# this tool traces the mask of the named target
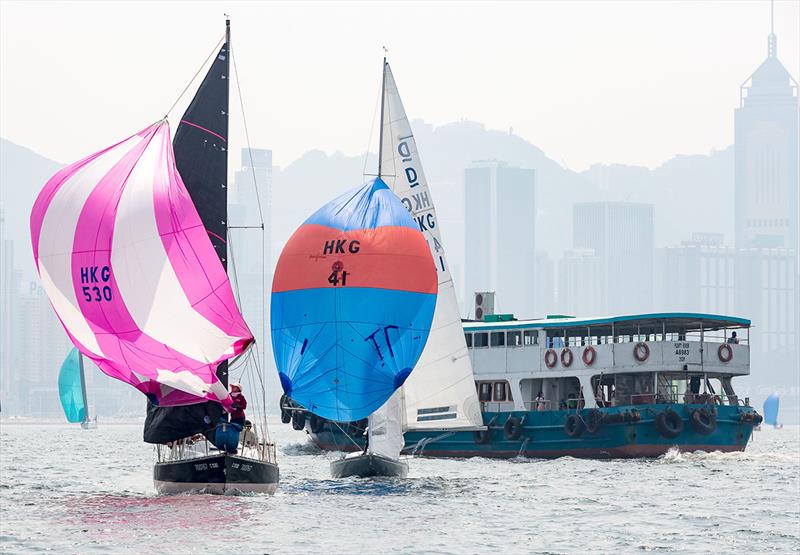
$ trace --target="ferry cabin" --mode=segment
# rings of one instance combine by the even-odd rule
[[[742,405],[732,386],[732,378],[749,374],[749,320],[735,317],[688,313],[669,313],[596,318],[578,318],[554,316],[537,320],[514,320],[511,315],[487,315],[485,321],[464,322],[465,337],[475,376],[478,397],[483,412],[542,411],[662,404],[699,404]]]

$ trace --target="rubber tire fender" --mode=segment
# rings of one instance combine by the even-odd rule
[[[671,439],[677,437],[683,432],[684,428],[683,420],[678,413],[671,409],[666,409],[666,410],[658,414],[655,420],[656,427],[661,435],[666,438]]]
[[[588,433],[593,435],[597,433],[600,429],[602,425],[605,418],[605,413],[600,410],[595,408],[590,410],[585,420],[585,428]]]
[[[316,434],[321,432],[324,428],[326,421],[325,419],[317,415],[312,413],[309,419],[309,427],[311,432]]]
[[[283,408],[286,406],[290,406],[291,402],[288,396],[285,394],[280,397],[279,405],[281,413],[281,422],[284,424],[288,424],[292,419],[292,411],[287,408]]]
[[[293,429],[299,431],[305,429],[306,417],[306,413],[302,411],[297,410],[292,412],[292,416],[291,420]]]
[[[693,429],[698,433],[702,435],[709,435],[715,431],[717,427],[716,415],[712,412],[710,412],[705,409],[697,409],[691,412],[690,421]]]
[[[586,426],[582,418],[577,414],[569,414],[566,418],[564,428],[565,433],[568,437],[577,438],[581,436]]]
[[[473,432],[473,439],[476,444],[486,444],[490,443],[492,430],[488,428],[485,430],[477,430]]]
[[[507,440],[515,441],[520,438],[523,430],[522,422],[519,418],[512,416],[505,421],[504,427],[504,435]]]

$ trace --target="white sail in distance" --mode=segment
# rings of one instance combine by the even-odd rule
[[[438,280],[438,293],[432,328],[425,348],[415,368],[403,386],[405,403],[406,428],[410,430],[483,428],[483,424],[476,392],[473,372],[465,341],[461,319],[452,278],[446,258],[433,199],[424,173],[414,137],[389,65],[384,61],[380,170],[381,177],[401,200],[417,222],[427,241],[437,268]]]

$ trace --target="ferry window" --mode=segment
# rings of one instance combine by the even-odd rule
[[[472,334],[466,333],[465,334],[466,347],[471,348],[472,346]]]
[[[533,345],[538,345],[538,330],[525,330],[523,333],[524,345],[528,346]]]
[[[509,331],[507,334],[507,342],[508,346],[513,347],[517,347],[521,346],[521,332],[517,331]]]
[[[489,382],[484,382],[479,384],[479,401],[484,402],[488,402],[492,400],[492,384]]]
[[[488,347],[488,335],[485,331],[480,333],[475,333],[473,339],[473,347]]]
[[[506,401],[506,382],[494,382],[494,401]]]
[[[490,342],[490,346],[494,347],[499,346],[505,346],[505,332],[491,332]]]

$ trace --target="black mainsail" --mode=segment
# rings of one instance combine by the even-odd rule
[[[226,33],[224,42],[178,126],[173,141],[176,166],[207,231],[210,239],[223,265],[227,269],[227,192],[229,80],[230,57],[229,53],[230,35],[230,22],[226,20]],[[147,443],[165,443],[212,430],[223,413],[221,404],[213,402],[204,402],[193,405],[173,407],[157,407],[148,402],[143,438]],[[228,364],[226,360],[218,366],[216,374],[224,386],[228,385]]]

